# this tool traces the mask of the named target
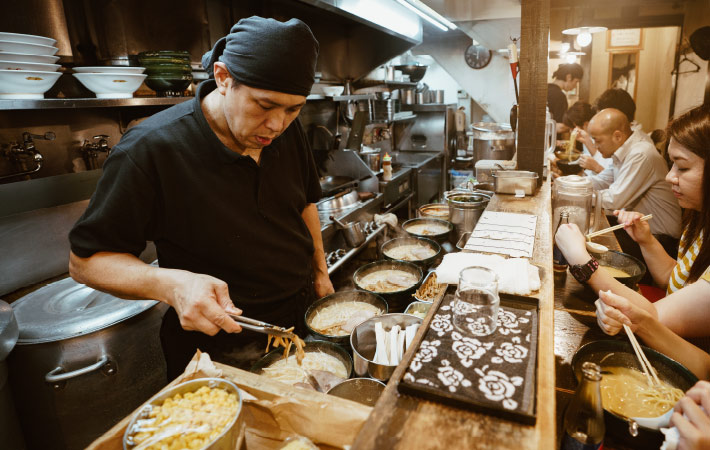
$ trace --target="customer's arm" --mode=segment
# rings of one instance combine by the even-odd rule
[[[682,338],[643,309],[638,307],[627,299],[614,293],[601,291],[599,301],[604,304],[604,313],[601,317],[598,310],[598,321],[614,320],[629,326],[633,332],[641,338],[646,345],[680,362],[684,365],[700,379],[710,379],[710,355]],[[707,323],[708,316],[704,316]],[[710,334],[706,330],[706,335]]]
[[[653,304],[658,313],[658,320],[681,336],[688,338],[710,336],[710,329],[707,325],[710,321],[710,282],[701,279],[693,283],[685,286],[681,289]]]
[[[306,206],[302,213],[302,218],[307,226],[313,240],[314,250],[312,261],[314,276],[314,282],[316,294],[319,298],[335,292],[328,273],[328,268],[325,259],[324,249],[321,231],[321,226],[316,205],[311,203]]]
[[[641,250],[648,269],[652,276],[656,284],[664,288],[667,286],[671,274],[676,263],[676,260],[670,257],[657,239],[652,234],[648,222],[640,221],[643,214],[638,212],[617,210],[613,212],[618,218],[618,222],[625,225],[624,229],[635,242],[639,244]]]
[[[228,332],[240,332],[241,328],[228,314],[241,314],[240,310],[235,308],[229,296],[228,287],[225,282],[213,277],[182,270],[162,268],[148,265],[130,253],[98,252],[84,259],[71,252],[69,269],[70,275],[77,281],[99,290],[107,292],[122,298],[135,299],[150,299],[162,301],[175,308],[183,328],[187,330],[197,330],[209,335],[214,335],[221,330]]]

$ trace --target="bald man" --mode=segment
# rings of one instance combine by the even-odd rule
[[[600,173],[590,177],[595,189],[600,190],[602,205],[608,213],[621,209],[637,211],[646,214],[653,214],[653,218],[649,223],[652,232],[674,257],[677,250],[677,245],[681,232],[681,210],[671,190],[670,184],[665,180],[667,165],[649,137],[641,131],[633,131],[626,115],[617,109],[609,108],[598,112],[590,121],[588,130],[596,148],[604,158],[612,158],[612,165]],[[620,239],[621,248],[628,252],[624,241]],[[627,234],[623,232],[616,236],[620,238],[627,238]]]

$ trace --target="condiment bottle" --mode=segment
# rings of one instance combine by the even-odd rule
[[[554,282],[557,284],[563,284],[565,281],[568,267],[568,263],[562,253],[559,249],[555,241],[553,248],[553,266]],[[554,239],[561,225],[569,223],[569,212],[563,209],[560,213],[560,218],[552,239]]]
[[[605,427],[600,389],[600,382],[602,377],[600,366],[591,362],[585,362],[582,366],[582,378],[573,398],[568,407],[564,417],[564,433],[561,450],[598,450],[603,448],[603,442],[605,431]]]
[[[390,181],[392,178],[392,158],[386,153],[382,160],[383,161],[382,165],[383,171],[383,181]]]

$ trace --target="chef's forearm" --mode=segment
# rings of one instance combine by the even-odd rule
[[[302,213],[302,217],[311,235],[313,241],[314,251],[312,259],[312,262],[314,273],[328,274],[328,270],[326,262],[321,231],[321,226],[316,206],[315,204],[308,204]]]

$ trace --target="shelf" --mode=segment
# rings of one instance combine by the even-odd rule
[[[402,105],[402,111],[425,112],[434,112],[445,111],[449,108],[455,108],[456,105],[450,104],[440,104],[433,103],[429,104],[422,104]]]
[[[334,96],[333,99],[335,101],[348,101],[371,100],[376,100],[376,94],[356,94],[354,95],[346,95]]]
[[[358,88],[366,88],[377,87],[381,86],[386,87],[390,89],[409,88],[414,88],[419,84],[416,82],[396,81],[382,80],[376,80],[362,79],[355,83]]]
[[[88,108],[124,107],[159,106],[170,106],[181,103],[194,98],[195,97],[135,97],[137,98],[119,99],[103,99],[91,98],[69,99],[48,99],[28,100],[0,99],[0,110],[21,110],[44,109]]]

